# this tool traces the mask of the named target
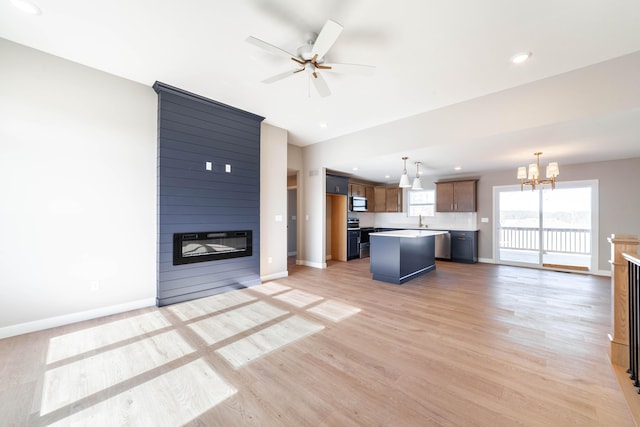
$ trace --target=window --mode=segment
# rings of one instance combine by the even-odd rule
[[[408,190],[408,216],[435,216],[435,190]]]

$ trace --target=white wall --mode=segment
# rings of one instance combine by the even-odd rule
[[[263,123],[261,127],[261,163],[260,208],[260,274],[263,281],[287,276],[287,148],[287,130]]]
[[[156,292],[156,145],[157,107],[156,94],[151,88],[0,39],[0,170],[0,338],[83,319],[154,304]]]

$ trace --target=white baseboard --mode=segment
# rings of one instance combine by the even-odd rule
[[[593,273],[593,274],[601,276],[611,277],[612,274],[610,270],[597,270],[597,271]]]
[[[311,267],[315,268],[326,269],[327,267],[327,263],[319,263],[303,260],[296,260],[296,264],[298,265],[302,265]]]
[[[42,330],[78,322],[106,316],[151,306],[155,306],[156,301],[155,297],[110,306],[97,308],[80,312],[67,314],[4,327],[0,329],[0,339]]]
[[[261,276],[261,281],[266,281],[273,280],[281,278],[288,277],[288,271],[283,271],[285,272],[280,272],[264,276]]]
[[[478,262],[482,263],[486,263],[495,264],[495,260],[492,258],[478,258]]]

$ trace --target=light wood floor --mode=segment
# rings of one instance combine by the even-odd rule
[[[299,426],[571,426],[633,426],[633,420],[608,359],[608,338],[610,326],[610,282],[608,278],[484,264],[468,265],[438,261],[437,270],[400,286],[371,281],[367,259],[333,263],[325,270],[291,265],[289,277],[261,285],[259,289],[247,289],[181,305],[146,309],[0,340],[0,426],[90,425]]]

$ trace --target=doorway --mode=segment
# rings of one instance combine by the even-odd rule
[[[554,191],[549,188],[532,190],[528,189],[521,190],[520,186],[494,187],[495,218],[494,257],[498,263],[514,265],[543,267],[576,271],[596,271],[597,264],[597,181],[582,181],[578,182],[557,183]]]

